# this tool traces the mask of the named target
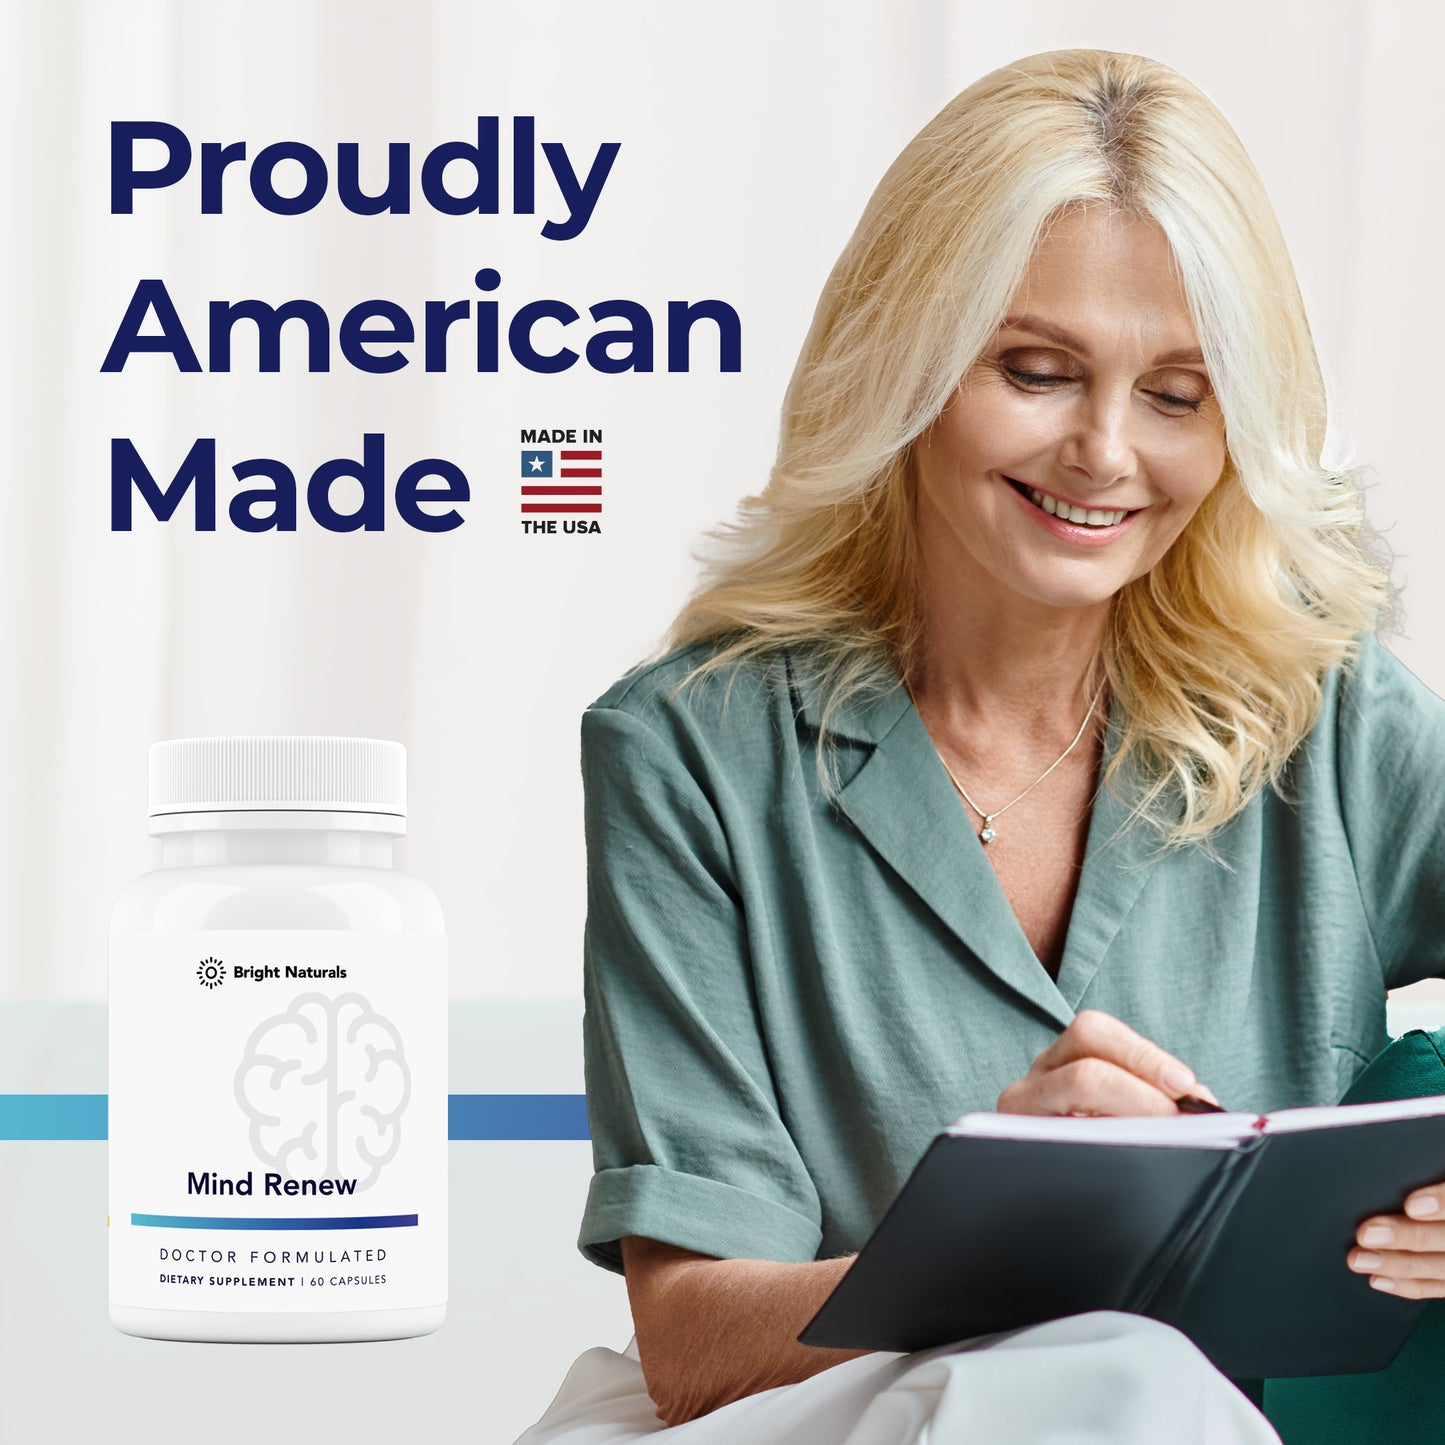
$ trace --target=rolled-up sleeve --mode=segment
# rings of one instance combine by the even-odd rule
[[[750,965],[744,910],[727,833],[706,788],[674,744],[643,720],[622,709],[598,706],[585,713],[581,732],[589,893],[584,944],[584,1043],[587,1102],[595,1168],[577,1244],[588,1260],[620,1273],[620,1238],[635,1234],[718,1257],[813,1260],[822,1238],[818,1194],[781,1116],[763,1039]]]

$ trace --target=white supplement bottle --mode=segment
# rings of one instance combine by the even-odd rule
[[[438,901],[425,883],[393,868],[393,841],[405,832],[405,750],[397,743],[355,737],[205,737],[157,743],[150,750],[150,832],[160,838],[161,867],[134,880],[115,903],[110,932],[109,1097],[109,1293],[111,1321],[125,1333],[169,1340],[264,1342],[379,1340],[426,1334],[443,1323],[447,1296],[447,972],[444,922]]]

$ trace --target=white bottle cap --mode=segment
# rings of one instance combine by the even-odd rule
[[[395,821],[394,832],[403,833],[406,808],[406,753],[401,743],[365,738],[313,736],[239,736],[171,740],[154,743],[149,750],[149,814],[152,820],[186,814],[244,812],[310,812],[363,814]]]

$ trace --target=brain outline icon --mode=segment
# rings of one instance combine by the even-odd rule
[[[410,1099],[411,1077],[399,1031],[358,992],[335,996],[309,991],[294,998],[285,1012],[264,1019],[252,1032],[235,1075],[235,1096],[249,1120],[249,1137],[254,1156],[291,1177],[356,1178],[357,1192],[370,1188],[401,1145],[401,1120]]]

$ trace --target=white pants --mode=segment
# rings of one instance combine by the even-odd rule
[[[626,1445],[659,1435],[658,1445],[909,1445],[1279,1445],[1278,1437],[1249,1401],[1181,1334],[1156,1322],[1128,1314],[1097,1312],[967,1343],[908,1354],[878,1353],[847,1361],[799,1383],[767,1390],[675,1427],[665,1427],[648,1396],[633,1339],[622,1354],[598,1346],[576,1359],[550,1408],[514,1445]]]

